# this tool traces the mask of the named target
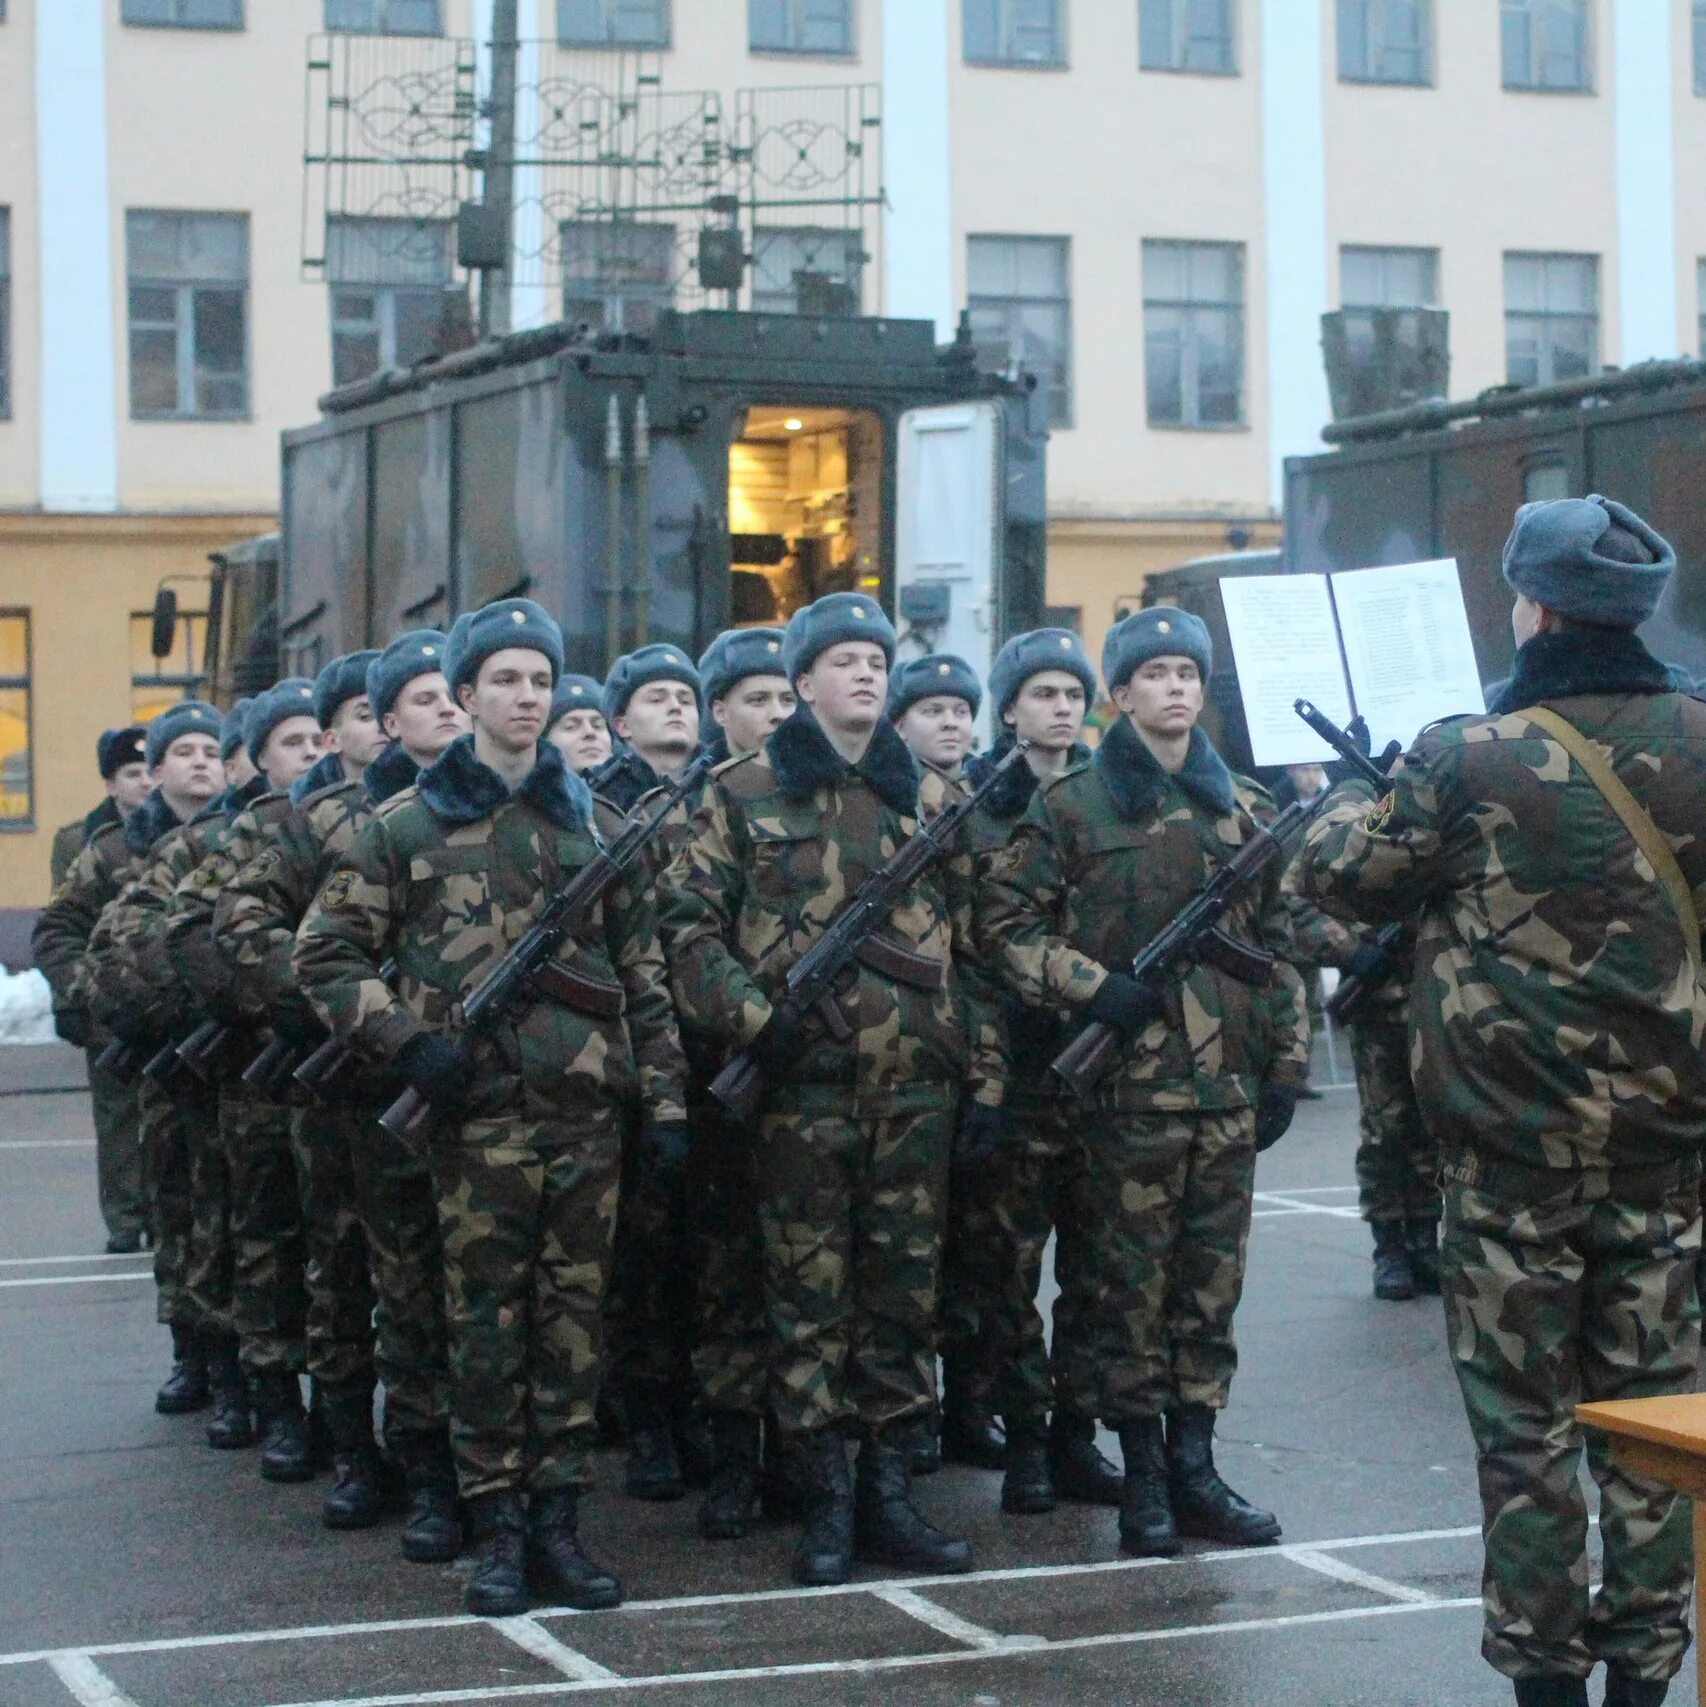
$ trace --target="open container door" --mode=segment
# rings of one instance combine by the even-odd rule
[[[936,651],[964,657],[981,680],[986,680],[995,650],[1001,567],[1000,467],[1004,443],[998,403],[982,401],[911,409],[900,416],[897,452],[894,586],[903,658]],[[980,745],[989,746],[989,710],[987,701],[978,718]]]

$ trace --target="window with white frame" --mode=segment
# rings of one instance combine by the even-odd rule
[[[1431,0],[1337,0],[1337,35],[1339,76],[1343,81],[1422,85],[1431,82]]]
[[[1015,364],[1034,374],[1047,389],[1050,424],[1069,428],[1073,412],[1069,240],[1063,237],[974,235],[967,239],[967,299],[973,339],[981,366],[1000,372]]]
[[[436,36],[443,34],[440,0],[325,0],[325,27],[328,32]]]
[[[1438,251],[1432,248],[1345,246],[1340,249],[1342,317],[1348,352],[1353,359],[1371,357],[1374,346],[1374,320],[1372,310],[1384,308],[1425,308],[1437,305]]]
[[[217,29],[240,29],[244,27],[244,0],[122,0],[121,22],[130,25]]]
[[[1229,75],[1237,73],[1233,0],[1140,0],[1140,68],[1150,70]]]
[[[1144,241],[1143,256],[1147,416],[1152,425],[1200,429],[1240,426],[1244,418],[1244,356],[1243,245],[1219,242]]]
[[[1505,315],[1508,381],[1516,385],[1532,386],[1585,377],[1599,370],[1598,258],[1591,255],[1507,253],[1504,259]]]
[[[620,46],[664,48],[670,44],[670,0],[557,0],[557,36],[560,46]]]
[[[786,52],[829,55],[850,55],[853,51],[852,0],[749,0],[749,47],[755,51]]]
[[[248,351],[249,234],[247,214],[131,210],[126,216],[131,412],[133,418],[219,419],[245,417],[249,408]]]
[[[453,237],[450,222],[338,216],[327,221],[326,277],[329,283],[334,384],[343,385],[390,367],[407,367],[432,355],[439,347],[447,290],[452,281]]]
[[[839,299],[847,312],[859,312],[864,255],[860,231],[841,228],[779,228],[755,232],[751,301],[753,312],[782,313],[812,312],[817,301]]]
[[[1065,65],[1064,0],[962,0],[963,56],[968,63],[983,65],[1057,67]]]
[[[1503,86],[1508,89],[1548,92],[1588,92],[1593,86],[1589,0],[1501,0],[1501,53]]]
[[[658,311],[673,304],[676,232],[672,224],[625,221],[569,221],[560,226],[565,319],[604,331],[644,333],[652,330]]]

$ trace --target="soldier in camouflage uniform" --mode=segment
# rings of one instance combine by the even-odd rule
[[[98,1061],[108,1041],[78,1023],[82,1016],[70,1008],[60,1018],[72,1031],[57,1027],[63,1040],[85,1049],[96,1138],[98,1200],[108,1235],[106,1254],[132,1254],[139,1250],[146,1230],[146,1207],[136,1088],[102,1067]],[[50,857],[52,888],[58,891],[78,854],[100,830],[123,823],[148,797],[153,789],[147,761],[143,726],[104,731],[97,744],[97,761],[107,792],[101,803],[84,817],[62,827],[54,836]]]
[[[664,885],[674,988],[684,1022],[728,1052],[752,1047],[773,1089],[754,1139],[767,1306],[773,1338],[772,1405],[783,1428],[802,1439],[807,1522],[793,1565],[802,1583],[840,1582],[848,1575],[855,1540],[866,1555],[917,1569],[966,1570],[969,1548],[927,1523],[911,1504],[907,1439],[934,1403],[934,1320],[955,1087],[969,1072],[962,1008],[951,978],[955,911],[941,872],[926,873],[883,926],[885,972],[858,965],[837,1000],[841,1024],[833,1034],[820,1014],[798,1022],[778,1002],[788,970],[861,886],[916,830],[922,810],[918,767],[882,715],[895,633],[878,605],[865,595],[834,594],[795,614],[786,631],[782,663],[804,704],[753,754],[716,773]],[[843,1435],[855,1427],[863,1437],[855,1497]]]
[[[375,1374],[385,1383],[384,1438],[407,1478],[411,1503],[400,1540],[404,1557],[426,1564],[455,1557],[460,1533],[449,1444],[442,1252],[430,1175],[424,1161],[376,1127],[378,1112],[390,1097],[374,1074],[327,1086],[326,1100],[296,1110],[300,1146],[309,1157],[309,1370],[326,1390],[326,1414],[337,1458],[322,1517],[331,1528],[361,1528],[378,1519],[380,1499],[371,1417]],[[334,710],[330,730],[344,777],[303,793],[219,899],[213,924],[221,945],[262,1002],[276,1032],[308,1050],[326,1035],[297,986],[291,964],[297,929],[314,897],[377,808],[413,785],[421,765],[433,762],[468,726],[443,677],[446,636],[422,629],[402,636],[364,666],[362,699],[391,745],[369,764],[343,743],[352,695]]]
[[[609,761],[586,776],[594,792],[624,813],[631,811],[642,797],[681,773],[691,761],[698,744],[700,713],[697,676],[690,659],[676,647],[657,643],[617,659],[604,685],[602,707],[606,723],[620,743]]]
[[[1706,705],[1679,692],[1632,632],[1653,610],[1676,561],[1672,548],[1625,507],[1599,497],[1523,505],[1503,556],[1515,603],[1516,668],[1487,713],[1429,728],[1393,770],[1391,791],[1376,805],[1366,784],[1347,784],[1310,831],[1299,875],[1306,895],[1355,918],[1402,920],[1423,907],[1410,1016],[1411,1058],[1420,1109],[1441,1150],[1445,1216],[1441,1259],[1450,1347],[1477,1446],[1486,1553],[1483,1655],[1513,1681],[1523,1707],[1583,1707],[1589,1670],[1603,1660],[1612,1707],[1656,1707],[1689,1641],[1690,1509],[1686,1497],[1619,1469],[1598,1436],[1587,1444],[1588,1467],[1601,1488],[1602,1587],[1591,1597],[1576,1402],[1692,1392],[1701,1348],[1694,1264],[1700,1241],[1700,1149],[1706,1102],[1697,918],[1706,900]],[[1570,747],[1598,755],[1634,800],[1617,807]]]
[[[123,823],[102,828],[76,858],[36,923],[32,943],[34,956],[53,992],[56,1022],[99,1040],[117,1034],[94,1015],[101,984],[88,955],[93,940],[158,842],[204,806],[219,789],[218,711],[203,701],[186,701],[155,718],[145,742],[145,758],[155,791]],[[201,1410],[209,1401],[207,1349],[185,1289],[190,1219],[188,1139],[184,1123],[163,1091],[145,1080],[137,1088],[148,1224],[154,1256],[158,1319],[171,1329],[174,1363],[155,1400],[163,1415]],[[136,1051],[157,1047],[159,1018],[151,1007],[118,1004],[109,1011]]]
[[[1118,1430],[1126,1464],[1119,1530],[1125,1551],[1161,1556],[1177,1551],[1181,1534],[1248,1546],[1278,1539],[1278,1521],[1234,1494],[1214,1469],[1211,1438],[1237,1363],[1231,1323],[1242,1289],[1256,1153],[1285,1132],[1308,1071],[1308,1029],[1301,978],[1282,960],[1252,983],[1205,962],[1187,968],[1173,986],[1154,989],[1121,969],[1274,811],[1260,786],[1229,772],[1197,724],[1211,662],[1211,641],[1201,620],[1168,606],[1129,615],[1109,633],[1102,664],[1110,693],[1121,712],[1091,761],[1037,791],[1006,847],[988,865],[977,911],[991,962],[1029,1005],[1105,1022],[1122,1036],[1118,1064],[1096,1089],[1093,1110],[1067,1111],[1087,1131],[1087,1190],[1102,1420]],[[1277,872],[1233,904],[1222,927],[1252,948],[1283,948],[1288,936]]]
[[[252,702],[245,720],[246,751],[259,774],[251,797],[206,838],[199,860],[178,879],[165,915],[166,957],[204,1012],[227,1027],[232,1035],[217,1064],[220,1133],[229,1175],[232,1322],[262,1432],[259,1472],[267,1481],[294,1482],[311,1478],[315,1467],[298,1380],[305,1364],[306,1258],[301,1185],[304,1170],[293,1146],[290,1108],[245,1085],[239,1076],[265,1035],[268,1015],[221,950],[211,929],[217,898],[260,845],[271,825],[291,810],[288,791],[318,761],[321,731],[314,714],[313,683],[300,677],[284,679]]]
[[[565,673],[554,690],[546,736],[560,751],[571,770],[586,777],[608,763],[613,755],[612,737],[602,709],[603,684],[587,675]]]
[[[429,1144],[444,1238],[454,1446],[461,1491],[483,1553],[467,1591],[469,1610],[492,1616],[524,1611],[529,1587],[587,1609],[619,1603],[620,1583],[579,1548],[579,1500],[601,1371],[601,1307],[615,1223],[622,1130],[634,1102],[642,1104],[647,1142],[667,1151],[684,1141],[684,1069],[648,887],[619,883],[537,979],[535,995],[476,1036],[457,1030],[459,1002],[536,921],[546,900],[594,856],[591,794],[542,735],[563,648],[557,624],[532,600],[506,599],[458,619],[450,637],[447,675],[475,726],[360,831],[302,923],[295,958],[296,978],[324,1024],[374,1062],[395,1067],[434,1110]],[[394,989],[379,976],[386,958],[398,963]]]

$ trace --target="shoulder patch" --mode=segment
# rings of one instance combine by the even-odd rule
[[[1395,791],[1389,790],[1375,805],[1363,822],[1363,829],[1369,834],[1381,834],[1392,818],[1395,804]]]
[[[329,911],[339,911],[348,906],[356,881],[356,874],[346,869],[334,873],[322,890],[319,897],[319,905]]]
[[[280,865],[282,856],[277,846],[268,846],[256,854],[245,869],[249,877],[257,879],[267,877]]]

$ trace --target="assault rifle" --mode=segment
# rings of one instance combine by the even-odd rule
[[[96,1058],[95,1066],[123,1084],[130,1085],[135,1083],[149,1059],[147,1046],[113,1037]]]
[[[1325,1012],[1337,1025],[1352,1022],[1375,990],[1387,980],[1394,968],[1395,951],[1407,932],[1408,925],[1394,922],[1381,927],[1370,944],[1381,956],[1380,964],[1365,976],[1349,975],[1342,977],[1332,997],[1325,1004]],[[1387,770],[1360,748],[1348,732],[1336,725],[1307,700],[1301,698],[1294,703],[1294,712],[1323,740],[1327,742],[1360,777],[1380,790],[1388,784]]]
[[[174,1040],[169,1040],[147,1060],[141,1071],[142,1076],[174,1095],[196,1081],[178,1052],[180,1045]]]
[[[668,815],[699,786],[717,758],[710,751],[702,752],[670,787],[650,817],[631,819],[621,833],[548,901],[530,929],[462,1002],[464,1029],[477,1034],[494,1026],[524,997],[539,989],[575,1008],[607,1018],[618,1017],[624,1008],[621,988],[555,963],[555,954],[597,904],[654,841]],[[430,1118],[431,1104],[411,1086],[381,1116],[379,1125],[399,1140],[414,1142]]]
[[[175,1054],[196,1079],[205,1084],[217,1083],[220,1058],[234,1035],[232,1028],[221,1020],[210,1018],[200,1023],[187,1037],[175,1045]]]
[[[1020,740],[972,791],[955,799],[919,828],[881,869],[873,874],[792,967],[774,1009],[786,1025],[798,1024],[815,1009],[834,1039],[845,1043],[854,1033],[836,1001],[834,987],[844,969],[857,960],[882,973],[921,988],[941,988],[944,968],[877,935],[902,895],[949,844],[966,818],[977,808],[1008,770],[1023,759],[1031,744]],[[766,1089],[763,1071],[748,1047],[726,1064],[710,1085],[710,1093],[732,1116],[751,1125],[761,1110]]]
[[[308,1052],[298,1052],[289,1067],[280,1069],[317,1100],[326,1100],[332,1086],[353,1061],[355,1052],[344,1039],[329,1036]],[[394,982],[398,969],[395,959],[389,959],[380,966],[380,980],[388,985]]]

